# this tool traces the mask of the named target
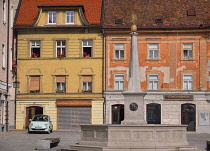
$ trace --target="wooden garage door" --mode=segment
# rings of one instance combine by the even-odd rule
[[[58,107],[58,129],[80,129],[80,124],[90,124],[91,117],[90,115],[91,107]]]

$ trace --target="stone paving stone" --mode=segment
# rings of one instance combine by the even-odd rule
[[[15,131],[10,131],[7,133],[1,133],[0,136],[0,151],[35,151],[37,140],[52,137],[60,137],[60,143],[55,147],[47,151],[59,151],[62,149],[70,149],[70,145],[79,142],[80,138],[80,131],[53,131],[53,133],[49,134],[28,134],[26,130],[13,130]],[[187,132],[187,137],[189,144],[197,146],[200,149],[197,151],[206,151],[206,141],[210,139],[210,134],[203,134],[191,132],[189,132],[188,134]]]

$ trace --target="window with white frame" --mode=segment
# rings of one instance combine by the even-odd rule
[[[149,44],[148,48],[149,46],[149,59],[158,59],[158,44],[156,43],[152,43],[150,44]]]
[[[6,25],[6,0],[3,0],[2,9],[3,9],[2,12],[3,10],[2,15],[3,20],[2,20],[4,25],[5,23]]]
[[[82,92],[86,92],[91,93],[92,91],[92,76],[83,76],[82,79]]]
[[[65,53],[66,55],[66,41],[64,40],[57,40],[56,43],[56,53],[58,58],[62,58],[66,56]]]
[[[124,74],[115,74],[114,77],[114,90],[124,90]]]
[[[69,24],[74,24],[74,11],[66,11],[66,23]]]
[[[48,24],[56,24],[56,12],[54,11],[49,11],[48,14]]]
[[[36,40],[38,41],[35,40],[31,40],[33,41],[30,41],[31,55],[32,58],[35,58],[40,57],[40,41]]]
[[[2,68],[6,68],[6,49],[5,44],[2,44]]]
[[[92,40],[83,40],[82,42],[83,56],[84,57],[91,57],[92,55]]]
[[[124,59],[124,44],[116,44],[114,45],[115,53],[115,58],[118,59]]]
[[[189,73],[187,74],[183,74],[183,89],[186,90],[192,90],[193,88],[193,74]]]
[[[56,93],[65,93],[66,91],[66,76],[56,76]]]
[[[193,44],[191,43],[184,43],[183,46],[183,58],[186,59],[192,59],[193,57]]]
[[[149,74],[149,90],[158,90],[158,74]]]

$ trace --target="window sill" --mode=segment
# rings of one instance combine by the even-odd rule
[[[64,90],[62,91],[56,91],[56,93],[66,93]]]
[[[179,60],[182,61],[196,61],[198,59],[186,59],[188,58],[184,59],[185,58]]]
[[[92,90],[83,90],[82,93],[92,93]]]
[[[30,90],[30,93],[40,93],[40,91],[38,90]]]
[[[66,24],[48,23],[48,24],[44,24],[44,26],[80,26],[78,24],[74,23],[72,25],[71,23],[65,23]],[[81,26],[81,25],[80,25]]]
[[[121,92],[126,91],[124,89],[122,90],[113,90],[116,92]]]
[[[161,61],[161,59],[144,59],[147,61]]]
[[[116,59],[112,59],[112,61],[127,61],[127,59],[118,59],[114,58]]]

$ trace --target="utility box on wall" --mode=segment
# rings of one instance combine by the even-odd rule
[[[198,132],[205,133],[210,133],[210,112],[199,112],[198,115]]]

